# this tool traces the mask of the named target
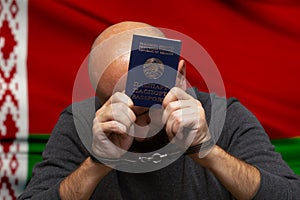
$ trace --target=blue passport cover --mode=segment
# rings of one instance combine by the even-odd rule
[[[175,86],[176,79],[181,48],[181,41],[166,38],[162,38],[139,35],[133,35],[128,73],[125,93],[133,100],[135,106],[150,107],[155,104],[159,104],[161,105],[164,98],[170,89]]]

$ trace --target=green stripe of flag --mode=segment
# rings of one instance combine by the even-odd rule
[[[272,140],[272,143],[275,147],[276,152],[280,152],[283,158],[294,171],[296,174],[300,175],[300,161],[299,157],[300,147],[300,136],[299,138],[295,138],[281,139]],[[31,178],[34,165],[42,160],[42,153],[49,138],[50,134],[30,134],[28,139],[29,145],[29,151],[28,155],[29,161],[28,176],[28,180]]]
[[[272,144],[275,146],[275,150],[278,152],[280,152],[283,158],[294,171],[296,174],[300,175],[300,160],[299,156],[300,150],[300,137],[296,137],[298,138],[294,138],[280,139],[272,140]]]
[[[32,175],[32,171],[35,164],[41,161],[42,161],[42,153],[48,140],[50,136],[50,134],[29,134],[28,139],[29,148],[28,149],[28,172],[27,181],[29,181]]]

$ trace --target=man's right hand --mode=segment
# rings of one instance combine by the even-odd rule
[[[123,93],[117,92],[111,96],[101,108],[96,112],[95,117],[93,123],[93,137],[92,150],[95,155],[99,157],[111,159],[119,158],[129,149],[133,141],[133,137],[128,134],[129,131],[133,130],[133,126],[132,126],[136,119],[136,117],[132,109],[134,105],[131,99],[127,95]]]

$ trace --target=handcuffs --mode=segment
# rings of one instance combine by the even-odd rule
[[[161,153],[162,152],[154,152],[149,156],[145,156],[144,154],[146,153],[135,153],[135,157],[131,156],[133,158],[126,157],[126,153],[120,158],[108,158],[98,157],[91,154],[90,155],[91,158],[94,162],[114,166],[122,164],[128,165],[143,164],[157,164],[165,160],[166,159],[171,159],[173,160],[180,157],[182,155],[186,155],[203,152],[209,150],[214,144],[213,139],[212,141],[211,139],[206,142],[196,145],[190,147],[185,151],[184,152],[177,147],[174,151]]]

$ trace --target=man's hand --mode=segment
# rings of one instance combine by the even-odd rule
[[[184,141],[185,148],[196,145],[201,144],[209,140],[211,136],[210,135],[208,127],[205,116],[205,113],[201,103],[197,100],[178,87],[173,87],[169,92],[164,99],[163,104],[164,110],[162,119],[166,126],[166,133],[171,141],[174,137],[179,139],[180,145],[183,139]]]
[[[128,96],[123,93],[118,92],[113,94],[109,100],[97,111],[93,123],[93,137],[92,150],[95,155],[100,157],[107,158],[120,158],[130,147],[133,141],[133,137],[127,134],[130,130],[133,124],[136,119],[136,117],[132,109],[134,105],[132,101]]]

